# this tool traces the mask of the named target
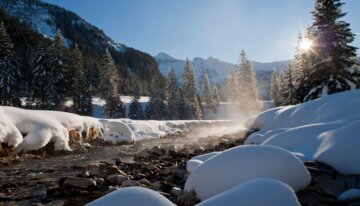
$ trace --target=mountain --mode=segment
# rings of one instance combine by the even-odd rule
[[[56,31],[60,31],[64,37],[66,45],[69,47],[77,43],[83,54],[87,66],[92,74],[90,74],[91,80],[95,87],[97,83],[99,74],[98,62],[104,51],[108,48],[117,65],[118,72],[123,83],[127,86],[131,82],[139,83],[142,94],[148,93],[149,83],[154,75],[161,75],[157,67],[157,64],[153,57],[143,52],[116,42],[109,37],[100,29],[92,25],[76,14],[61,7],[35,0],[0,0],[0,12],[4,13],[0,21],[3,21],[8,29],[11,37],[18,37],[14,41],[15,46],[17,46],[17,41],[23,41],[24,38],[29,42],[27,37],[16,35],[16,28],[10,23],[15,21],[10,18],[15,18],[22,23],[21,27],[26,24],[32,31],[40,34],[46,38],[53,39],[55,35]],[[32,45],[36,45],[41,38],[36,38],[31,40],[27,50],[32,50]],[[125,87],[123,92],[128,91]]]
[[[202,76],[206,73],[212,83],[217,83],[221,85],[228,76],[231,68],[237,69],[239,66],[235,64],[227,63],[229,62],[222,61],[213,57],[209,57],[205,59],[198,57],[196,57],[191,61],[198,79],[200,86],[202,82]],[[288,66],[290,61],[282,61],[266,63],[255,62],[253,61],[252,63],[257,79],[259,91],[263,99],[269,99],[270,93],[271,73],[274,68],[277,72],[278,71]],[[154,57],[158,64],[160,70],[163,75],[167,75],[169,68],[173,68],[177,76],[181,79],[181,75],[185,64],[185,60],[177,59],[165,53],[160,53]]]

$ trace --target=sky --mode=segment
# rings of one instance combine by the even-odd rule
[[[111,38],[118,42],[153,55],[163,52],[180,59],[199,57],[206,58],[210,56],[232,63],[237,63],[240,51],[244,49],[251,60],[262,62],[268,62],[286,60],[293,58],[297,34],[305,31],[312,22],[312,17],[310,13],[314,7],[314,0],[42,0],[46,2],[58,5],[74,12],[87,21],[103,30]],[[344,20],[350,23],[353,32],[359,35],[354,42],[355,46],[360,47],[360,0],[343,0],[345,4],[342,10],[348,13]]]

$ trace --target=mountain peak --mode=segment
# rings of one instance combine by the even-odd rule
[[[158,60],[171,59],[175,59],[175,58],[163,52],[158,53],[156,56],[153,57]]]

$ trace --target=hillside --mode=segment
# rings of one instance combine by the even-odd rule
[[[123,83],[123,93],[128,92],[126,85],[132,82],[138,82],[142,93],[147,94],[150,80],[155,75],[160,75],[156,62],[150,55],[135,49],[116,42],[109,37],[100,29],[92,25],[74,13],[57,6],[42,2],[38,0],[19,0],[15,1],[9,0],[0,0],[0,9],[3,10],[0,20],[4,22],[13,40],[16,47],[22,47],[17,50],[28,54],[23,54],[24,61],[29,62],[33,46],[37,44],[42,37],[53,39],[57,30],[60,30],[65,40],[66,45],[70,47],[73,43],[77,43],[82,52],[87,63],[87,67],[89,70],[88,78],[96,88],[99,72],[97,64],[98,60],[108,47],[116,63],[119,74]],[[18,32],[26,30],[26,34]],[[16,22],[17,19],[22,23]],[[31,29],[26,28],[28,25]],[[24,46],[23,42],[27,43]],[[37,33],[41,34],[40,37]]]

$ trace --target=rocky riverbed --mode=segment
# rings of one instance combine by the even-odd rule
[[[241,131],[231,135],[202,138],[197,139],[184,135],[174,136],[160,139],[138,142],[131,145],[112,145],[97,141],[91,142],[92,147],[80,146],[72,153],[50,153],[45,150],[30,154],[24,154],[9,161],[3,161],[0,172],[0,206],[5,205],[83,205],[110,192],[122,187],[135,186],[141,186],[157,190],[178,205],[194,205],[200,201],[191,193],[183,193],[182,189],[188,176],[186,169],[186,161],[194,156],[214,151],[220,151],[242,144],[250,131]],[[313,162],[306,165],[312,176],[312,183],[306,190],[298,192],[298,198],[302,205],[348,205],[349,203],[338,203],[335,198],[347,188],[357,187],[359,177],[353,176],[342,176],[328,166]]]

